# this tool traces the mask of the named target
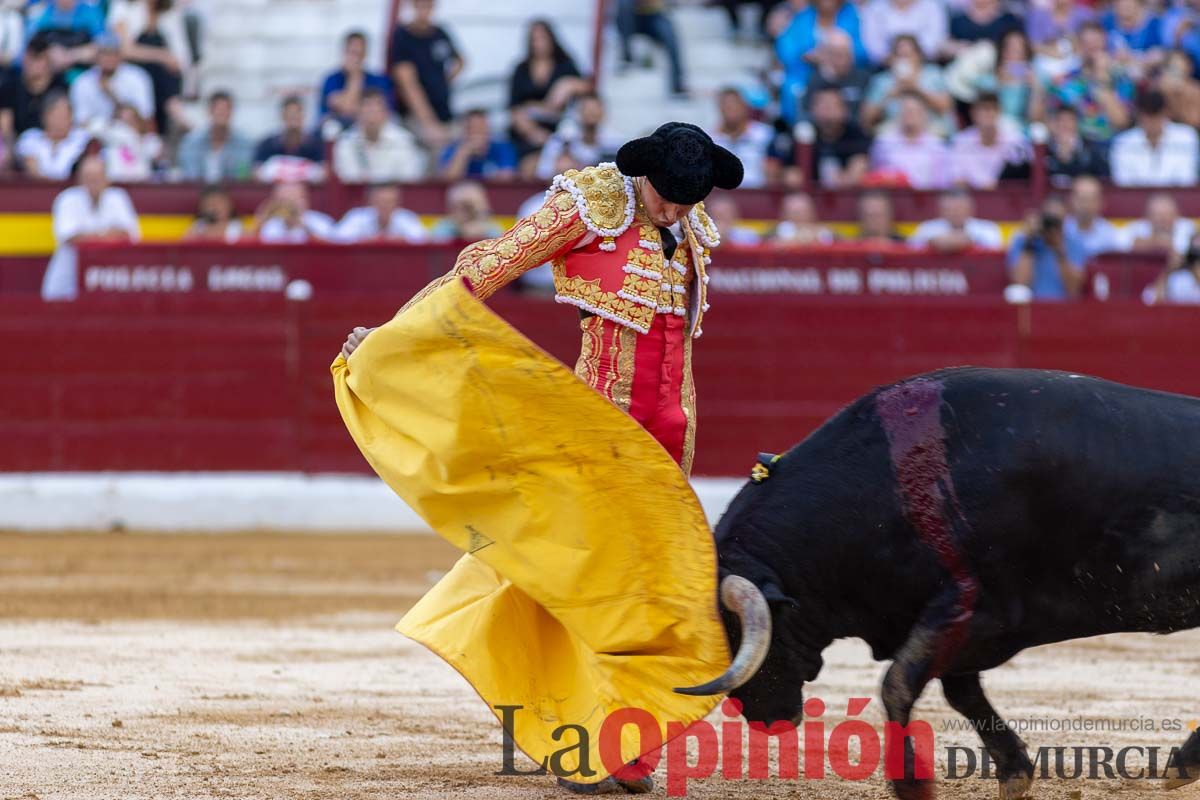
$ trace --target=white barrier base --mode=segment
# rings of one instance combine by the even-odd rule
[[[289,473],[26,473],[0,475],[0,531],[111,531],[222,532],[256,530],[311,532],[430,532],[428,526],[377,477]],[[713,526],[744,481],[730,478],[697,478],[692,484]]]

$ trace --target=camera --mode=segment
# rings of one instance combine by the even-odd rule
[[[1039,225],[1039,232],[1045,234],[1057,231],[1061,229],[1063,222],[1062,217],[1056,214],[1043,212],[1040,216]]]

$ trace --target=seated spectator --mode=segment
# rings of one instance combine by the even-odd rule
[[[147,181],[153,176],[163,153],[163,143],[161,138],[151,130],[153,124],[148,120],[144,120],[133,106],[122,104],[117,107],[116,117],[99,134],[108,177],[115,182],[126,183]]]
[[[871,149],[872,171],[902,176],[910,187],[921,189],[942,188],[949,184],[952,173],[950,153],[940,137],[932,132],[929,125],[927,107],[922,95],[913,91],[902,96],[899,123],[896,128],[877,137]]]
[[[781,219],[771,236],[772,243],[782,246],[807,246],[832,244],[835,240],[832,232],[817,221],[816,209],[810,196],[806,193],[794,192],[784,196],[781,208]]]
[[[907,35],[898,37],[894,43],[888,69],[876,74],[872,79],[861,107],[860,120],[864,131],[874,131],[894,124],[900,113],[901,99],[907,93],[917,93],[936,115],[937,129],[941,135],[947,135],[956,128],[950,115],[954,102],[947,92],[941,69],[934,64],[924,62],[922,54],[915,38]]]
[[[860,194],[858,204],[858,233],[856,241],[863,244],[880,245],[902,244],[904,239],[895,228],[893,204],[889,195],[879,191],[867,191]]]
[[[1095,11],[1088,4],[1077,0],[1051,0],[1048,4],[1039,5],[1030,3],[1026,16],[1026,30],[1033,47],[1041,52],[1058,56],[1060,43],[1073,37],[1084,23],[1096,21]]]
[[[859,185],[868,169],[871,141],[850,115],[842,94],[832,89],[824,89],[816,92],[813,100],[811,116],[816,135],[813,143],[811,164],[805,166],[811,181],[828,188],[845,188]]]
[[[1001,39],[995,70],[991,80],[999,100],[1001,112],[1004,118],[1012,121],[1024,133],[1029,122],[1028,109],[1033,84],[1036,78],[1033,62],[1034,55],[1029,40],[1023,31],[1018,29],[1007,34]]]
[[[726,87],[719,94],[719,121],[717,129],[712,132],[712,138],[715,143],[733,152],[742,162],[744,169],[743,188],[759,188],[767,183],[768,171],[767,164],[770,147],[775,135],[774,127],[753,118],[751,108],[737,88]]]
[[[71,104],[78,123],[85,128],[97,124],[101,126],[113,119],[118,103],[132,106],[143,120],[151,120],[155,117],[154,87],[148,74],[142,69],[122,60],[119,41],[113,34],[103,33],[95,39],[97,53],[95,66],[82,73],[71,83],[70,92]]]
[[[869,60],[861,38],[858,10],[854,4],[840,0],[817,0],[792,17],[787,27],[775,40],[775,53],[784,70],[784,80],[781,90],[780,111],[785,120],[793,123],[798,119],[802,96],[811,85],[815,65],[827,63],[831,59],[838,59],[826,51],[831,43],[830,34],[836,31],[841,34],[840,41],[832,46],[836,48],[848,42],[853,63],[864,64]]]
[[[207,186],[201,191],[195,218],[183,237],[184,241],[198,241],[235,243],[243,236],[243,224],[236,216],[233,199],[227,190],[219,186]]]
[[[1134,95],[1134,84],[1125,68],[1110,57],[1106,50],[1107,42],[1104,29],[1094,22],[1082,24],[1077,39],[1077,56],[1074,66],[1052,77],[1045,85],[1035,84],[1035,92],[1030,104],[1030,118],[1035,121],[1042,121],[1046,115],[1064,106],[1074,107],[1079,113],[1079,126],[1081,135],[1090,142],[1105,143],[1130,123],[1130,109]]]
[[[99,4],[85,0],[50,0],[30,18],[27,34],[30,40],[39,39],[48,45],[53,69],[58,72],[78,64],[89,64],[95,59],[95,52],[90,43],[104,31],[104,14]]]
[[[1086,175],[1100,177],[1108,177],[1109,167],[1101,146],[1086,142],[1079,134],[1078,113],[1073,107],[1064,105],[1054,111],[1048,128],[1050,136],[1046,144],[1046,172],[1052,178],[1068,179]]]
[[[971,126],[954,135],[951,141],[951,154],[953,161],[953,182],[977,189],[993,189],[1008,165],[1028,164],[1030,154],[1028,142],[1017,126],[1009,120],[1001,117],[998,97],[994,94],[980,94],[971,106]]]
[[[753,229],[741,224],[741,214],[740,209],[733,195],[728,193],[722,193],[711,196],[705,203],[705,209],[716,224],[721,233],[722,242],[735,246],[753,246],[762,243],[762,236]]]
[[[1182,0],[1168,6],[1162,18],[1162,30],[1166,48],[1175,48],[1186,54],[1193,65],[1192,77],[1200,78],[1195,69],[1200,67],[1200,9],[1195,0]]]
[[[864,45],[871,60],[878,64],[883,64],[894,51],[894,44],[897,38],[904,36],[912,37],[918,44],[923,57],[931,60],[938,57],[948,36],[948,21],[945,6],[937,0],[869,0],[862,10],[862,36]]]
[[[1186,251],[1180,255],[1173,254],[1169,260],[1168,269],[1143,292],[1143,299],[1148,305],[1161,304],[1180,304],[1195,305],[1200,304],[1200,243],[1192,241]]]
[[[441,154],[439,165],[439,176],[448,180],[459,180],[464,178],[505,180],[514,177],[517,162],[516,151],[511,143],[506,140],[493,137],[487,110],[473,108],[464,115],[461,138],[447,146]]]
[[[192,131],[184,137],[179,146],[177,158],[182,177],[188,180],[200,180],[210,183],[244,180],[250,176],[253,148],[253,143],[232,127],[233,99],[227,91],[216,91],[208,99],[209,124],[203,128]]]
[[[255,213],[255,222],[259,240],[265,243],[299,244],[311,241],[333,241],[335,237],[335,222],[328,215],[311,209],[307,184],[298,182],[276,184],[271,195]]]
[[[1111,50],[1118,53],[1129,51],[1137,57],[1143,58],[1157,56],[1165,44],[1160,19],[1147,8],[1145,0],[1114,0],[1110,9],[1101,16],[1101,23],[1108,34]]]
[[[1146,200],[1145,218],[1127,224],[1122,231],[1127,249],[1135,252],[1154,251],[1163,251],[1179,253],[1186,252],[1197,228],[1192,220],[1180,217],[1178,206],[1174,198],[1167,193],[1155,193]]]
[[[1157,89],[1165,96],[1167,116],[1173,121],[1182,123],[1194,128],[1200,126],[1200,83],[1193,78],[1194,67],[1191,58],[1187,53],[1178,50],[1167,53],[1163,65],[1152,77],[1148,88]]]
[[[264,139],[257,145],[253,159],[256,166],[260,166],[271,159],[282,156],[303,159],[316,164],[322,163],[325,157],[324,144],[317,134],[305,130],[305,120],[306,116],[303,101],[299,96],[291,95],[283,100],[281,106],[282,131]]]
[[[503,232],[492,217],[490,205],[485,188],[475,181],[465,181],[452,185],[447,192],[447,216],[437,222],[432,231],[432,240],[436,242],[465,241],[472,242],[498,237]]]
[[[76,173],[78,183],[59,194],[53,203],[52,216],[56,247],[43,279],[41,293],[43,300],[74,300],[78,292],[77,259],[76,243],[85,239],[116,242],[137,241],[140,237],[139,221],[128,194],[122,189],[110,186],[105,173],[103,160],[97,156],[87,156],[79,161]]]
[[[625,71],[633,64],[632,41],[635,35],[643,35],[662,47],[669,63],[670,91],[673,97],[684,99],[688,96],[681,53],[675,28],[666,8],[664,0],[616,0],[616,17],[621,53],[620,70]]]
[[[948,40],[942,48],[942,55],[949,57],[953,57],[972,45],[982,41],[990,42],[999,47],[1001,40],[1009,33],[1023,30],[1023,20],[1006,10],[1000,0],[970,0],[963,11],[951,15],[949,22]]]
[[[27,130],[16,140],[15,151],[18,162],[26,174],[33,178],[56,181],[66,180],[72,175],[76,164],[90,143],[90,137],[84,130],[74,125],[70,103],[65,94],[57,93],[47,97],[43,103],[42,127]]]
[[[539,179],[547,180],[569,169],[577,169],[605,162],[615,161],[616,154],[625,139],[605,125],[606,108],[602,99],[595,92],[581,95],[576,104],[577,120],[565,119],[543,147],[539,158],[536,174]]]
[[[448,33],[433,22],[434,0],[412,0],[413,17],[410,22],[395,29],[391,43],[389,71],[396,93],[397,106],[429,147],[440,148],[449,140],[449,124],[452,120],[451,101],[451,86],[464,67],[464,62]]]
[[[852,39],[844,31],[835,28],[824,33],[821,46],[814,51],[815,60],[812,66],[812,74],[804,94],[804,105],[805,117],[811,114],[812,100],[817,93],[829,87],[839,91],[849,110],[850,118],[859,119],[860,105],[865,97],[872,75],[871,71],[856,63]]]
[[[25,42],[25,32],[26,22],[24,12],[25,0],[3,0],[0,4],[0,81],[2,81],[4,71],[11,65],[19,61],[22,55]]]
[[[389,119],[389,112],[385,96],[376,90],[367,90],[364,94],[356,124],[339,136],[334,146],[334,168],[342,181],[354,183],[412,181],[423,177],[425,169],[425,160],[413,135]]]
[[[927,248],[940,252],[960,252],[970,249],[1000,250],[1003,245],[1003,234],[995,222],[973,218],[974,206],[972,195],[964,189],[952,189],[943,193],[939,200],[940,218],[921,223],[907,241],[913,248]]]
[[[367,195],[368,205],[349,210],[337,225],[335,237],[338,241],[346,243],[383,240],[419,243],[427,241],[428,235],[420,219],[415,213],[401,207],[401,190],[396,184],[377,184],[370,187]]]
[[[392,84],[388,77],[366,70],[367,40],[365,33],[356,30],[347,34],[343,42],[343,59],[341,69],[331,73],[324,79],[320,92],[319,113],[321,120],[332,119],[337,121],[344,130],[353,124],[365,90],[374,89],[384,93],[390,106],[394,106],[395,98]]]
[[[43,105],[46,99],[56,93],[67,94],[67,85],[62,76],[53,71],[46,42],[36,38],[26,47],[21,65],[0,76],[0,139],[8,148],[8,153],[11,158],[16,138],[28,130],[41,125]],[[5,163],[0,159],[0,168]]]
[[[1151,90],[1140,93],[1137,103],[1137,126],[1114,137],[1110,155],[1110,163],[1113,181],[1119,186],[1146,186],[1191,185],[1197,183],[1198,171],[1197,157],[1200,141],[1194,128],[1167,120],[1165,99],[1161,92]]]
[[[1094,177],[1084,175],[1074,179],[1071,190],[1071,215],[1065,219],[1064,228],[1066,236],[1081,241],[1085,254],[1085,260],[1102,253],[1126,250],[1126,244],[1122,234],[1112,223],[1103,217],[1103,194],[1100,182]]]
[[[1085,281],[1086,250],[1081,240],[1066,234],[1064,226],[1065,208],[1061,200],[1052,197],[1045,200],[1040,209],[1033,211],[1027,216],[1023,228],[1012,237],[1007,257],[1007,264],[1011,280],[1014,285],[1027,287],[1034,299],[1061,300],[1077,297]]]
[[[173,0],[111,0],[108,22],[120,41],[122,55],[127,62],[143,69],[148,75],[153,86],[154,120],[157,132],[166,135],[173,125],[184,131],[188,126],[181,99],[185,84],[192,82],[194,66],[183,9]]]
[[[588,83],[582,78],[574,61],[562,46],[547,21],[539,19],[529,24],[526,57],[514,70],[510,78],[509,95],[510,134],[516,148],[522,176],[533,176],[537,163],[537,154],[559,124],[567,107],[574,98],[590,90]]]

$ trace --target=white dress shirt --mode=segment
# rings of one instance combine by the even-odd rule
[[[1001,249],[1003,245],[1003,235],[999,226],[993,222],[975,218],[968,218],[962,230],[974,246],[987,249]],[[915,247],[925,247],[934,239],[953,231],[950,221],[940,218],[921,223],[908,240],[909,245]]]
[[[331,241],[335,238],[335,223],[331,217],[320,212],[311,210],[303,212],[299,225],[291,228],[282,217],[272,217],[263,224],[258,235],[260,241],[267,243],[287,243],[298,244],[305,243],[313,239]]]
[[[348,243],[384,238],[401,240],[414,243],[421,243],[427,241],[428,233],[417,214],[405,209],[395,209],[390,216],[386,230],[380,231],[379,216],[375,209],[368,206],[350,209],[338,224],[335,235],[337,241]]]
[[[15,147],[15,154],[23,162],[31,158],[36,164],[39,173],[46,178],[53,180],[66,180],[70,178],[73,166],[83,154],[90,140],[89,134],[78,128],[72,129],[63,140],[54,143],[41,128],[32,128],[27,130],[18,137]]]
[[[1200,143],[1196,130],[1185,124],[1167,122],[1157,147],[1152,147],[1141,127],[1135,127],[1117,135],[1112,142],[1110,160],[1112,178],[1115,184],[1122,186],[1149,186],[1194,185],[1198,178],[1198,151]]]
[[[1182,218],[1176,220],[1174,224],[1171,237],[1173,250],[1180,253],[1186,252],[1196,231],[1195,223],[1191,220]],[[1138,239],[1148,238],[1152,233],[1152,228],[1150,220],[1142,219],[1127,224],[1119,230],[1124,239],[1122,249],[1128,250],[1132,248],[1134,242]]]
[[[98,203],[93,203],[91,196],[83,186],[73,186],[58,194],[52,206],[53,228],[56,244],[56,248],[43,279],[42,296],[44,300],[74,300],[77,294],[77,250],[71,242],[75,237],[99,234],[111,229],[119,229],[127,232],[133,242],[140,239],[139,221],[128,194],[122,189],[110,186],[102,193]]]
[[[154,118],[155,106],[153,84],[146,70],[129,63],[121,63],[109,80],[109,90],[112,96],[101,88],[100,67],[93,67],[77,77],[70,87],[70,101],[76,123],[84,127],[96,119],[104,123],[115,116],[114,96],[119,102],[132,106],[142,119]]]

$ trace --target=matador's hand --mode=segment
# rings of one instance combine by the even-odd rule
[[[341,351],[344,358],[348,359],[351,355],[365,339],[375,328],[356,327],[348,337]]]

